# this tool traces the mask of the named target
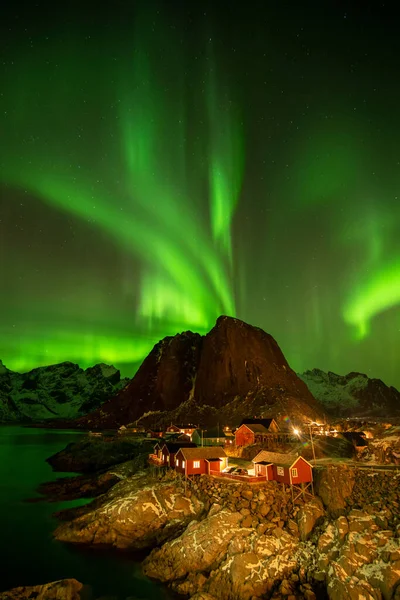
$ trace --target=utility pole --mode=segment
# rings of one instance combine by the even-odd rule
[[[312,449],[314,464],[316,461],[315,450],[314,446],[313,437],[312,433],[311,424],[308,425],[309,428],[310,438]]]
[[[201,444],[202,448],[204,443],[203,432],[203,428],[201,431],[202,436],[201,437],[201,442],[202,442]]]

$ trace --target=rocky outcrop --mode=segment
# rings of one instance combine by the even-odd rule
[[[343,376],[330,372],[325,372],[319,369],[313,369],[298,375],[305,383],[315,398],[321,402],[326,411],[336,416],[364,416],[371,415],[384,417],[400,415],[400,392],[393,387],[386,386],[380,379],[369,378],[364,374],[353,372]]]
[[[375,427],[374,438],[368,441],[368,458],[369,458],[382,464],[391,464],[400,465],[400,426],[391,426],[389,425],[382,430],[382,427]]]
[[[159,483],[142,474],[125,479],[117,484],[105,495],[83,508],[81,516],[71,521],[61,524],[53,534],[60,541],[77,544],[89,544],[95,546],[111,546],[119,549],[130,550],[150,548],[177,536],[194,519],[198,518],[203,510],[203,504],[193,495],[189,498],[185,496],[183,487],[173,482],[164,481]]]
[[[78,417],[96,409],[127,384],[129,380],[121,380],[119,371],[112,366],[102,364],[83,370],[78,365],[68,362],[34,369],[27,373],[21,374],[9,370],[0,362],[0,422],[35,422],[47,420],[61,419],[66,420]]]
[[[306,541],[312,533],[316,525],[322,520],[325,515],[325,512],[321,500],[317,497],[311,500],[310,500],[303,506],[302,506],[297,515],[297,519],[300,538],[302,541]]]
[[[146,425],[154,427],[183,419],[202,424],[214,424],[218,420],[239,423],[245,415],[272,415],[277,418],[289,415],[297,421],[302,419],[313,420],[322,418],[323,411],[304,383],[289,366],[274,338],[260,329],[233,318],[221,316],[214,327],[205,337],[189,332],[166,338],[155,345],[128,386],[98,410],[78,421],[80,427],[113,427],[134,422],[147,415]]]
[[[26,600],[30,599],[41,600],[81,600],[81,593],[84,588],[83,584],[74,579],[65,579],[41,585],[18,587],[5,592],[0,592],[0,600]]]
[[[204,476],[190,486],[211,508],[206,518],[199,522],[192,522],[181,536],[152,551],[144,563],[144,572],[151,577],[169,584],[175,592],[199,599],[230,600],[234,598],[245,600],[260,598],[316,600],[320,598],[358,600],[363,597],[372,600],[396,600],[400,591],[400,538],[399,487],[396,473],[375,473],[357,471],[349,494],[337,501],[331,493],[327,495],[332,511],[326,515],[319,498],[293,506],[288,498],[285,503],[282,489],[266,483],[259,487],[212,480]],[[335,473],[326,479],[332,484],[346,477],[348,469],[337,467]],[[332,514],[339,504],[345,514],[334,518]],[[354,507],[363,503],[363,510]],[[249,503],[242,508],[242,501]],[[377,501],[378,494],[384,497]]]
[[[162,548],[154,550],[143,564],[143,570],[148,577],[156,578],[164,582],[181,579],[192,572],[208,571],[212,565],[222,561],[233,538],[236,544],[240,544],[241,535],[248,536],[248,531],[241,528],[240,523],[243,516],[239,513],[222,510],[200,522],[193,521],[179,539],[165,544]],[[185,552],[181,551],[184,547]]]
[[[67,445],[64,449],[48,458],[47,461],[55,471],[66,472],[91,473],[106,469],[111,466],[133,459],[137,461],[137,470],[147,462],[148,455],[154,445],[150,442],[136,442],[131,440],[116,438],[102,438],[88,437],[79,441]]]
[[[244,527],[241,513],[219,510],[200,523],[191,523],[183,534],[178,538],[153,551],[144,562],[143,567],[145,574],[165,582],[172,582],[172,588],[179,593],[186,594],[207,593],[220,600],[229,600],[233,598],[244,600],[262,597],[269,593],[283,580],[299,569],[301,553],[299,540],[278,528],[266,535],[252,528]]]
[[[390,600],[394,595],[396,589],[400,583],[400,541],[393,530],[380,528],[378,517],[359,510],[352,510],[347,517],[341,517],[328,525],[318,541],[315,560],[318,570],[316,574],[318,578],[326,581],[330,600],[354,599],[362,597],[375,600]]]
[[[355,482],[355,469],[344,465],[336,466],[330,465],[315,472],[315,486],[316,492],[321,498],[326,509],[331,516],[336,517],[345,513],[347,506],[346,500],[351,496]]]

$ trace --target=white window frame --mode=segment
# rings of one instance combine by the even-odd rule
[[[297,468],[293,468],[292,467],[291,472],[292,477],[296,477],[297,479],[298,475],[298,470]]]
[[[193,460],[193,468],[196,469],[200,468],[200,462],[199,460],[195,460],[194,462]]]
[[[280,466],[277,466],[277,475],[280,476],[284,476],[284,468]]]

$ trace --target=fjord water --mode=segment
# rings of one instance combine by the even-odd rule
[[[93,587],[93,597],[110,596],[123,600],[127,598],[140,600],[172,598],[167,591],[141,575],[140,564],[131,557],[93,551],[83,551],[79,548],[68,546],[53,539],[52,534],[57,525],[57,520],[51,516],[55,511],[87,502],[83,501],[52,503],[43,502],[29,503],[25,500],[38,496],[36,490],[39,484],[67,474],[54,474],[45,459],[63,448],[70,442],[77,441],[82,434],[75,432],[27,428],[12,426],[0,426],[0,502],[1,568],[0,591],[23,585],[35,585],[65,578],[74,578]]]

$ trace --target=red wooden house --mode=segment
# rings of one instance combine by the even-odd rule
[[[228,466],[228,458],[223,448],[216,446],[214,447],[203,447],[191,448],[183,447],[176,453],[175,460],[175,470],[180,473],[186,476],[190,475],[219,473]]]
[[[251,419],[243,420],[240,426],[235,430],[235,440],[236,446],[246,446],[258,443],[262,443],[270,434],[279,432],[279,428],[274,418],[269,419]]]
[[[298,486],[305,483],[311,483],[313,480],[313,466],[306,460],[303,457],[292,454],[285,454],[270,452],[262,450],[256,456],[253,460],[255,467],[255,473],[257,476],[264,477],[269,481],[276,481],[287,484]]]
[[[163,444],[162,449],[162,464],[169,467],[174,468],[175,466],[175,457],[180,448],[196,448],[196,444],[189,442],[167,442]]]
[[[171,423],[171,424],[168,428],[167,426],[166,432],[171,433],[179,433],[188,435],[190,437],[193,433],[196,430],[197,426],[191,424],[175,425]]]
[[[164,432],[160,430],[147,430],[146,435],[147,438],[162,438],[164,434]]]

